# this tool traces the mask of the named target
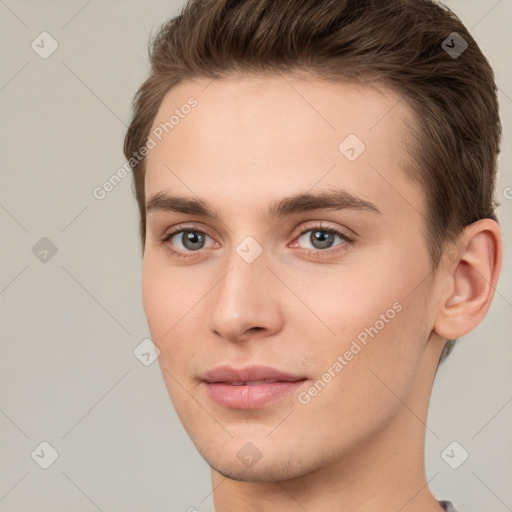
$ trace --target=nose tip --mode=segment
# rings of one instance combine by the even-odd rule
[[[239,259],[216,287],[215,292],[211,294],[208,320],[210,329],[219,336],[234,342],[246,340],[252,336],[260,338],[265,331],[272,333],[279,329],[282,323],[281,310],[274,276],[260,260],[249,263],[240,260],[237,255],[233,256]],[[251,249],[250,242],[247,242],[250,253]]]

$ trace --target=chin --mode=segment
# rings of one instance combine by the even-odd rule
[[[232,480],[238,481],[251,482],[270,482],[278,480],[282,480],[279,478],[271,478],[267,473],[263,475],[261,470],[249,469],[240,469],[220,467],[211,465],[209,466],[223,476]]]
[[[291,460],[283,454],[279,459],[276,453],[271,460],[263,456],[260,460],[250,467],[244,467],[243,463],[239,461],[235,452],[232,459],[226,460],[226,453],[224,452],[221,458],[213,457],[208,454],[200,453],[204,459],[212,469],[227,478],[238,481],[253,482],[270,482],[283,481],[301,477],[318,469],[311,460],[311,468],[303,462]]]

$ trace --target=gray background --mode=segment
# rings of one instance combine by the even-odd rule
[[[139,248],[136,204],[132,195],[130,174],[100,202],[91,193],[123,165],[122,145],[131,98],[147,73],[147,42],[150,32],[182,7],[183,1],[0,1],[2,66],[0,70],[1,156],[0,220],[2,227],[2,262],[0,270],[1,343],[0,369],[0,512],[45,511],[186,511],[193,506],[200,512],[212,511],[209,470],[192,445],[172,409],[157,363],[145,367],[132,352],[149,335],[140,297],[141,257]],[[512,510],[512,387],[510,333],[512,310],[511,268],[505,266],[491,310],[483,323],[462,341],[439,371],[432,398],[426,442],[427,478],[436,497],[453,499],[462,512]],[[505,257],[510,253],[512,234],[512,173],[512,77],[510,64],[512,1],[454,0],[447,3],[470,29],[496,71],[504,132],[497,196],[502,204],[498,210],[504,234]],[[470,454],[458,469],[452,469],[440,454],[454,440]],[[58,42],[58,49],[45,60],[30,45],[44,30]],[[50,453],[36,450],[44,440],[58,451],[58,459],[46,470],[37,465]],[[47,237],[57,249],[56,255],[41,253],[48,246]],[[462,456],[459,446],[455,448],[455,458]]]

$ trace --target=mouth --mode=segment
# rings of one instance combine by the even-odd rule
[[[231,409],[251,410],[261,408],[287,396],[296,391],[308,380],[305,376],[291,374],[274,368],[261,366],[252,366],[238,369],[228,366],[215,367],[203,375],[201,379],[209,399],[226,408]]]
[[[264,384],[272,384],[278,382],[289,382],[287,381],[282,381],[275,379],[262,379],[258,380],[247,381],[235,382],[231,382],[227,381],[223,382],[213,382],[216,383],[229,385],[236,386],[242,386],[246,385],[248,386]]]

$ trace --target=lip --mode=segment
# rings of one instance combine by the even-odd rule
[[[307,378],[303,376],[291,374],[271,367],[254,365],[238,369],[228,366],[220,366],[207,371],[201,378],[203,384],[210,399],[227,408],[247,410],[260,408],[288,395],[303,385]]]

